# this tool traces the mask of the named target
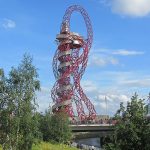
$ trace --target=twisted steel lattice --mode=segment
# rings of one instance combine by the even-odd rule
[[[57,81],[53,87],[51,94],[52,98],[55,103],[53,107],[53,112],[58,112],[63,108],[73,120],[75,115],[73,107],[73,102],[75,102],[76,110],[78,115],[81,120],[90,119],[94,119],[96,116],[96,112],[94,106],[84,93],[82,88],[80,84],[80,81],[87,65],[88,58],[88,54],[92,44],[93,38],[93,34],[92,27],[89,16],[88,15],[84,8],[78,5],[73,5],[68,8],[65,13],[61,26],[60,33],[57,37],[58,45],[58,49],[57,49],[53,59],[53,69],[54,75]],[[87,31],[87,38],[83,40],[83,37],[76,33],[72,32],[70,32],[70,22],[71,14],[75,11],[80,12],[83,17],[86,25]],[[85,114],[84,107],[87,107],[89,114],[87,115]],[[81,54],[81,50],[82,48],[82,52]]]

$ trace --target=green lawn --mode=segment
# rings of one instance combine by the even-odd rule
[[[33,146],[32,150],[78,150],[75,148],[71,148],[65,145],[61,144],[54,144],[43,142],[41,144],[37,145],[33,145]]]
[[[54,144],[43,142],[41,142],[41,143],[37,145],[33,145],[32,150],[79,150],[76,148],[71,148],[65,145],[59,144]],[[1,144],[0,146],[0,150],[2,150]]]

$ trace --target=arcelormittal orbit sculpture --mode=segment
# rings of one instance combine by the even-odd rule
[[[56,38],[58,43],[58,47],[56,51],[55,55],[53,59],[53,70],[56,80],[56,82],[52,90],[51,95],[53,100],[55,104],[52,107],[53,112],[56,113],[61,111],[62,109],[65,110],[72,120],[74,120],[75,115],[73,107],[76,107],[76,111],[80,120],[90,119],[91,120],[95,119],[96,115],[96,112],[94,106],[84,93],[82,88],[80,84],[80,81],[87,65],[88,58],[88,54],[92,44],[93,37],[93,33],[91,24],[90,19],[85,9],[80,6],[76,5],[72,5],[74,6],[71,6],[67,9],[65,14],[61,25],[60,34],[58,34]],[[70,31],[70,21],[71,15],[74,11],[79,12],[80,12],[83,17],[84,18],[87,30],[87,37],[85,40],[80,34],[76,33]],[[84,108],[87,107],[88,113],[89,114],[85,114]]]

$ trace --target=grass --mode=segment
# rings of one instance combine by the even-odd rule
[[[32,146],[32,150],[79,150],[76,148],[70,148],[69,146],[61,144],[54,144],[43,142],[39,143],[41,144],[34,145]],[[0,150],[2,150],[1,144],[0,146]]]
[[[69,146],[61,144],[54,144],[43,142],[41,142],[41,143],[37,145],[33,145],[32,150],[79,150],[76,148],[70,148]]]

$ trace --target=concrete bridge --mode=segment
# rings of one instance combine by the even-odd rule
[[[113,130],[113,125],[111,124],[83,124],[79,125],[70,125],[72,131],[76,139],[77,138],[89,138],[98,137],[102,137],[112,134]]]
[[[113,130],[113,128],[112,124],[83,124],[79,125],[70,125],[72,132],[100,132],[104,131],[105,132],[109,132]]]
[[[70,127],[73,133],[73,138],[74,140],[93,138],[99,138],[100,140],[99,139],[101,147],[103,146],[103,141],[105,140],[103,140],[105,136],[112,134],[114,129],[113,130],[113,125],[111,124],[83,124],[79,125],[70,125]]]

